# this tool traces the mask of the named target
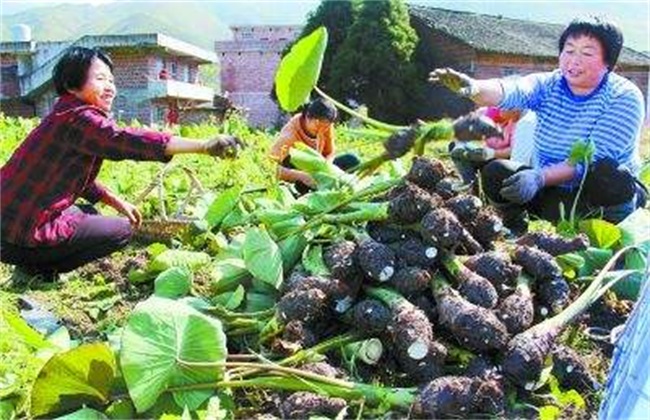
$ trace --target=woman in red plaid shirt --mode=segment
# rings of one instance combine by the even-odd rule
[[[29,274],[42,274],[44,278],[53,278],[59,272],[67,272],[95,259],[109,254],[125,246],[130,240],[134,228],[141,223],[142,215],[135,206],[122,199],[97,182],[96,178],[104,159],[115,160],[129,159],[167,162],[177,153],[199,153],[222,157],[234,157],[242,143],[235,137],[223,135],[205,142],[181,138],[157,131],[118,127],[109,115],[116,92],[111,59],[99,50],[80,47],[69,48],[54,68],[53,81],[59,98],[53,109],[29,135],[0,170],[1,192],[1,262],[17,265]],[[83,209],[74,205],[78,198],[83,198],[92,203],[101,202],[112,207],[125,217],[113,217],[101,216],[91,207]]]

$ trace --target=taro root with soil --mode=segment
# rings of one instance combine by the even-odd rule
[[[497,317],[503,322],[510,334],[516,334],[525,330],[531,326],[534,320],[534,310],[533,297],[530,288],[530,279],[523,273],[517,278],[517,286],[513,293],[501,300],[496,310]]]
[[[631,273],[626,272],[613,276],[607,276],[618,258],[631,247],[624,247],[615,254],[578,298],[574,301],[560,313],[544,321],[513,337],[508,344],[502,363],[503,371],[507,378],[516,385],[527,390],[533,390],[539,381],[540,375],[545,365],[545,361],[554,347],[557,339],[563,329],[584,312],[606,292],[616,282],[628,277]]]
[[[431,275],[428,270],[418,267],[404,267],[399,269],[398,269],[391,279],[390,284],[401,294],[405,296],[411,296],[423,292],[429,288],[431,279]]]
[[[527,246],[516,246],[513,257],[514,261],[523,267],[523,269],[535,279],[535,289],[537,293],[536,297],[543,307],[542,312],[550,311],[555,314],[562,310],[569,303],[569,286],[562,274],[562,270],[555,260],[553,256],[539,249]]]
[[[491,251],[475,255],[468,258],[463,261],[464,265],[472,271],[490,281],[494,286],[499,296],[504,296],[514,285],[521,272],[521,267],[512,263],[507,254],[495,251]]]
[[[553,365],[552,374],[558,379],[560,386],[564,389],[574,389],[579,392],[592,391],[596,390],[599,386],[582,357],[577,352],[571,348],[563,345],[557,345],[552,351]]]
[[[461,295],[471,303],[490,309],[495,307],[498,301],[498,294],[494,286],[488,280],[474,272],[461,263],[458,259],[450,254],[446,254],[441,257],[442,264],[449,274],[458,284],[457,288]]]
[[[438,197],[437,199],[425,190],[412,183],[408,183],[401,193],[388,202],[388,220],[393,223],[398,224],[410,224],[419,222],[425,214],[442,200]]]
[[[505,326],[492,311],[469,302],[458,294],[446,281],[441,275],[436,275],[432,282],[432,289],[436,301],[439,321],[449,329],[459,343],[469,349],[481,352],[501,349],[505,346],[509,337]]]
[[[356,303],[350,310],[350,321],[354,328],[361,333],[368,336],[372,336],[383,333],[391,320],[392,314],[390,310],[381,302],[375,299],[365,299]]]
[[[452,212],[443,208],[438,208],[430,211],[422,218],[421,225],[423,239],[428,243],[437,247],[451,250],[460,243],[464,228],[460,222]]]
[[[492,209],[488,207],[482,209],[474,220],[467,224],[467,229],[471,234],[481,245],[487,249],[493,249],[495,242],[502,238],[504,227],[501,217]]]
[[[432,381],[423,388],[413,404],[413,413],[416,418],[439,418],[466,417],[475,414],[488,414],[495,415],[501,413],[505,408],[503,384],[498,380],[491,377],[485,377],[443,376]]]
[[[447,174],[447,170],[442,162],[442,161],[419,156],[414,158],[413,158],[410,170],[406,176],[406,179],[416,184],[422,188],[430,192],[435,191],[436,186]]]
[[[446,201],[445,206],[454,213],[459,220],[464,223],[471,223],[478,215],[483,206],[481,200],[476,196],[468,194],[460,194],[454,197],[453,197]]]
[[[462,181],[460,179],[453,177],[445,177],[438,182],[434,190],[439,196],[446,200],[450,199],[454,197],[459,193],[460,185],[462,185]]]
[[[371,221],[367,223],[366,230],[370,237],[376,241],[385,244],[389,244],[395,242],[407,240],[415,235],[412,231],[396,225],[391,224],[385,221]]]
[[[324,396],[308,392],[297,392],[292,394],[284,400],[280,406],[280,410],[283,418],[290,419],[302,419],[309,418],[313,416],[326,417],[336,417],[338,414],[347,409],[347,402],[343,399]]]
[[[304,290],[304,289],[292,291],[286,294],[278,301],[276,309],[279,320],[284,324],[294,320],[302,321],[307,324],[312,324],[321,321],[329,316],[328,305],[328,297],[322,290],[315,288]]]
[[[393,352],[400,366],[412,365],[413,360],[421,360],[428,356],[442,364],[446,356],[446,348],[434,339],[431,323],[424,313],[399,294],[391,290],[371,287],[367,287],[366,291],[368,295],[385,303],[391,311],[392,316],[386,331],[392,345]],[[429,354],[434,350],[435,354]]]
[[[427,245],[421,240],[415,237],[412,237],[404,240],[392,243],[391,247],[395,252],[399,266],[413,266],[431,269],[435,268],[438,257],[438,250],[435,246]]]
[[[389,247],[370,238],[364,238],[359,244],[357,250],[357,259],[359,266],[364,274],[371,279],[380,282],[388,281],[393,275],[395,271],[396,261],[395,254]]]
[[[529,232],[517,239],[517,244],[537,247],[542,250],[553,256],[556,256],[567,253],[586,250],[589,245],[589,241],[586,235],[582,233],[571,239],[564,238],[556,234],[544,232]]]
[[[323,259],[325,264],[329,270],[332,278],[341,280],[348,284],[355,284],[360,274],[356,259],[356,243],[352,241],[343,240],[334,243],[327,247],[323,253]]]

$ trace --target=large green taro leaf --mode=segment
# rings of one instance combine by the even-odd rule
[[[161,394],[168,389],[188,385],[218,381],[223,376],[223,368],[216,365],[225,360],[227,355],[226,338],[220,321],[199,312],[185,303],[154,296],[137,305],[129,317],[123,333],[120,360],[123,373],[130,395],[138,412],[142,412],[153,406]],[[174,401],[181,407],[187,406],[190,410],[194,410],[214,393],[213,389],[187,391],[179,390],[173,392]],[[191,366],[183,362],[213,364],[213,366]]]
[[[103,405],[109,401],[110,390],[114,380],[116,371],[116,364],[114,354],[105,343],[94,343],[92,344],[84,344],[65,352],[54,355],[42,368],[33,386],[31,394],[31,417],[37,417],[65,412],[87,405]]]
[[[282,60],[276,73],[275,82],[276,95],[281,106],[286,112],[292,112],[309,100],[310,93],[316,85],[318,80],[328,39],[327,29],[321,26],[310,34],[296,43]]]

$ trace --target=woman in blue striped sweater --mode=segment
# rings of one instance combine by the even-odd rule
[[[486,195],[502,212],[506,225],[517,233],[527,230],[526,212],[548,220],[557,221],[560,216],[560,203],[569,210],[584,172],[587,171],[585,187],[578,206],[579,215],[600,214],[606,220],[617,223],[638,207],[645,205],[647,193],[636,178],[640,167],[639,144],[644,112],[643,97],[638,87],[613,71],[623,44],[623,35],[615,25],[597,18],[571,21],[559,39],[559,68],[551,72],[532,74],[519,78],[477,80],[451,69],[437,69],[431,72],[429,80],[433,83],[440,83],[480,105],[495,106],[504,109],[529,109],[536,112],[538,120],[534,138],[535,160],[532,166],[525,166],[509,160],[493,160],[482,169],[481,176]],[[596,148],[593,162],[587,169],[581,164],[571,164],[569,157],[573,144],[578,141],[591,141]]]

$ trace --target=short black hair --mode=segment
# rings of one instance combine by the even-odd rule
[[[302,115],[308,118],[321,119],[327,120],[333,123],[337,118],[337,111],[335,107],[332,103],[321,98],[318,98],[313,100],[303,108]]]
[[[612,71],[616,64],[623,45],[623,35],[620,29],[613,23],[598,17],[591,17],[589,18],[581,18],[575,19],[566,27],[559,40],[559,51],[561,53],[568,38],[583,35],[589,36],[597,39],[600,43],[604,51],[604,60],[607,64],[608,70]]]
[[[70,90],[74,90],[82,88],[86,81],[87,77],[87,73],[93,59],[97,58],[101,60],[113,71],[113,63],[109,56],[99,49],[74,46],[67,49],[61,58],[54,67],[52,76],[56,91],[58,95],[66,94]]]

